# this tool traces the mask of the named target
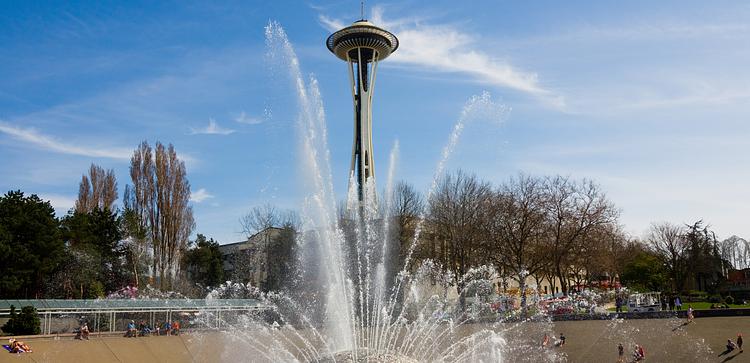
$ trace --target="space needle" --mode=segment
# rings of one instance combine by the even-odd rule
[[[360,204],[366,199],[365,186],[369,185],[374,188],[375,168],[373,155],[372,132],[372,107],[374,86],[378,62],[390,56],[399,47],[399,41],[395,35],[369,22],[362,15],[362,19],[355,22],[349,26],[337,31],[328,37],[327,42],[328,49],[339,58],[347,62],[349,71],[350,87],[353,99],[354,111],[354,133],[350,169],[350,175],[356,178],[358,193]]]

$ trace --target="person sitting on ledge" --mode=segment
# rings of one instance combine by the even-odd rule
[[[79,333],[80,339],[84,340],[89,340],[89,329],[87,323],[84,322],[80,329]]]
[[[177,321],[172,322],[172,326],[171,326],[173,334],[174,335],[179,335],[180,331],[180,325],[179,320],[175,320]]]
[[[171,334],[172,329],[171,325],[169,321],[165,321],[163,329],[165,334],[165,335],[170,336]]]
[[[151,333],[151,328],[145,321],[141,323],[141,333],[140,331],[141,336],[149,336]]]
[[[133,338],[137,337],[137,332],[134,320],[131,320],[130,323],[128,323],[126,332],[125,337],[133,337]]]

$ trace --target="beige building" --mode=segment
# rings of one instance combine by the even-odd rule
[[[222,245],[219,248],[222,254],[224,271],[225,275],[229,280],[246,283],[249,282],[254,286],[259,287],[265,283],[268,276],[268,249],[270,245],[281,234],[282,228],[269,227],[251,236],[246,240],[238,242]]]

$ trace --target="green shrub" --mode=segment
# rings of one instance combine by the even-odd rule
[[[730,295],[728,295],[724,300],[725,304],[731,305],[734,304],[734,298]]]
[[[14,335],[31,335],[40,334],[41,331],[40,326],[40,320],[37,312],[35,308],[31,306],[27,306],[23,307],[20,314],[17,314],[15,310],[15,306],[11,305],[11,309],[10,318],[6,324],[2,326],[3,332]]]
[[[100,282],[95,280],[90,283],[88,294],[90,299],[91,298],[95,299],[98,298],[104,298],[105,296],[104,285]]]
[[[704,301],[708,299],[708,295],[706,292],[698,290],[690,290],[687,292],[688,298],[691,301]]]

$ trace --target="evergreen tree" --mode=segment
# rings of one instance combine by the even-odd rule
[[[211,286],[217,286],[224,282],[223,263],[222,256],[219,248],[219,244],[212,239],[208,239],[202,234],[198,234],[196,241],[191,242],[192,248],[188,249],[185,254],[183,260],[183,268],[194,282],[206,287]]]
[[[75,276],[82,291],[89,288],[101,290],[100,285],[105,292],[115,291],[127,284],[128,269],[125,265],[125,250],[121,242],[123,238],[120,219],[115,212],[105,209],[95,208],[89,212],[74,211],[66,216],[62,221],[63,238],[68,244],[70,253],[81,258],[74,258],[81,263],[88,263],[86,256],[91,256],[95,263],[82,266],[78,266],[74,268],[94,278],[83,279],[79,276]],[[81,293],[82,297],[97,297],[89,293]]]
[[[15,306],[11,305],[10,319],[1,328],[3,332],[14,335],[35,335],[41,333],[40,324],[40,319],[35,308],[31,306],[27,306],[23,307],[20,314],[17,314],[15,310]]]
[[[2,259],[0,263],[0,298],[41,298],[44,292],[45,281],[53,270],[57,268],[63,257],[64,245],[59,232],[59,222],[54,214],[54,210],[50,203],[42,200],[36,195],[26,196],[20,191],[11,191],[0,198],[0,255]]]

